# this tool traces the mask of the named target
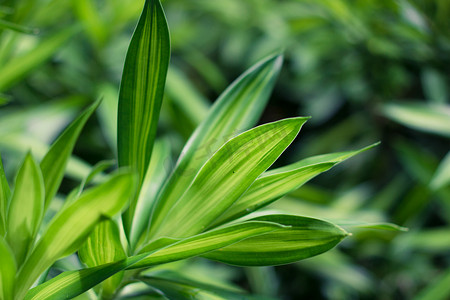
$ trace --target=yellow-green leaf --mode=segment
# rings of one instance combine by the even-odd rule
[[[44,185],[41,172],[39,167],[29,152],[19,170],[12,195],[7,218],[7,229],[6,240],[10,246],[15,256],[16,262],[20,267],[31,247],[38,232],[41,221],[43,217],[44,207]]]

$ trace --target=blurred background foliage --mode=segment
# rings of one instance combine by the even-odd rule
[[[336,249],[323,255],[288,266],[240,269],[200,260],[173,264],[173,269],[194,275],[200,280],[238,284],[255,293],[282,299],[448,299],[450,295],[450,107],[450,0],[400,0],[165,0],[164,4],[172,36],[172,55],[158,135],[170,141],[171,153],[167,152],[164,163],[167,168],[195,127],[204,117],[211,103],[230,82],[258,59],[274,52],[285,52],[284,67],[261,123],[298,115],[309,115],[313,117],[303,130],[300,138],[282,158],[283,163],[294,161],[309,155],[359,148],[380,140],[382,144],[323,175],[269,207],[330,220],[347,227],[355,234]],[[18,163],[29,147],[38,158],[55,137],[82,108],[100,96],[104,102],[84,131],[69,166],[61,199],[98,161],[114,158],[116,105],[119,82],[126,49],[144,0],[0,0],[0,148],[8,175],[13,178]],[[377,222],[390,221],[410,229],[405,233],[368,230],[352,226],[352,221]],[[60,262],[59,269],[71,268],[73,264]]]

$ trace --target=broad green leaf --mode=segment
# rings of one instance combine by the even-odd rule
[[[105,220],[96,226],[95,228],[78,252],[80,259],[89,267],[94,267],[106,264],[123,260],[127,257],[120,240],[120,234],[116,223],[112,220]],[[101,292],[103,297],[111,297],[115,292],[122,280],[123,276],[123,271],[109,278],[102,283],[102,288]]]
[[[248,237],[266,233],[283,228],[282,225],[266,222],[255,222],[251,221],[220,228],[179,241],[171,240],[173,244],[159,250],[153,249],[149,252],[134,256],[118,262],[91,268],[75,271],[65,272],[31,290],[25,297],[26,300],[51,299],[69,299],[86,291],[98,284],[109,277],[126,268],[141,268],[174,261],[196,256],[209,251],[214,250],[239,241]],[[167,245],[162,243],[163,247]]]
[[[166,140],[162,140],[160,141],[156,141],[154,147],[151,161],[148,169],[139,195],[137,201],[135,214],[133,220],[130,237],[130,244],[132,249],[134,250],[141,236],[145,231],[149,225],[150,215],[159,190],[164,181],[169,173],[170,153],[170,143]]]
[[[0,236],[0,255],[1,259],[0,268],[0,299],[7,300],[13,300],[14,285],[16,273],[17,268],[13,253],[9,246],[3,238],[4,237]]]
[[[446,105],[418,103],[390,103],[384,105],[382,109],[383,114],[387,117],[405,126],[415,129],[440,135],[447,137],[450,137],[450,106]]]
[[[1,155],[0,156],[0,236],[4,236],[6,232],[6,222],[7,210],[9,205],[10,195],[10,190],[6,177],[3,166]]]
[[[76,28],[69,28],[47,38],[30,51],[22,55],[9,60],[7,64],[2,67],[2,71],[0,74],[0,91],[4,91],[28,75],[28,73],[46,61],[53,55],[74,35]]]
[[[287,226],[275,232],[261,235],[249,238],[216,251],[207,253],[201,256],[229,264],[243,266],[253,266],[276,265],[291,263],[303,259],[314,256],[329,250],[338,244],[348,233],[340,227],[328,222],[311,218],[289,215],[268,215],[251,219],[257,221],[272,222]]]
[[[138,172],[140,186],[143,181],[149,164],[155,138],[164,89],[170,54],[170,43],[168,27],[162,7],[159,0],[146,0],[143,11],[132,38],[126,56],[119,95],[118,112],[118,158],[119,166],[129,166]],[[126,234],[130,234],[136,203],[135,199],[123,217]]]
[[[73,253],[80,247],[98,223],[100,223],[105,217],[110,218],[120,212],[125,206],[134,193],[136,184],[136,178],[129,172],[119,171],[107,181],[100,185],[85,191],[76,201],[61,211],[55,216],[27,259],[23,267],[19,272],[18,277],[19,296],[23,296],[26,291],[43,271],[52,265],[56,260]]]
[[[263,60],[248,70],[233,82],[221,95],[212,107],[207,117],[195,131],[186,144],[173,172],[160,193],[153,211],[150,230],[158,228],[164,220],[168,212],[188,188],[203,165],[224,143],[237,134],[255,125],[267,102],[282,64],[282,56],[274,55]]]
[[[213,226],[216,226],[250,213],[258,209],[267,205],[300,187],[305,183],[319,174],[328,170],[337,164],[360,153],[370,149],[379,144],[377,143],[359,150],[333,153],[315,156],[307,158],[286,166],[268,171],[262,174],[240,198],[221,216],[215,221]]]
[[[32,245],[37,234],[43,217],[44,209],[44,199],[45,195],[43,179],[39,167],[29,152],[25,158],[18,172],[13,193],[12,194],[7,219],[7,229],[6,240],[10,246],[15,256],[16,262],[20,266],[23,262]]]
[[[256,178],[270,166],[293,141],[308,118],[292,118],[259,126],[239,135],[223,145],[205,164],[201,169],[192,184],[185,193],[166,215],[161,227],[156,229],[154,237],[186,237],[201,232],[227,209],[246,191]]]
[[[41,162],[40,166],[41,168],[44,180],[46,194],[45,197],[45,209],[47,209],[56,193],[63,178],[65,169],[74,147],[76,141],[81,132],[82,129],[89,118],[98,106],[101,101],[97,101],[87,109],[75,120],[69,125],[53,144]]]
[[[413,300],[444,300],[450,298],[450,269],[442,273],[439,277],[432,281],[430,285],[424,288],[418,295],[413,298]]]

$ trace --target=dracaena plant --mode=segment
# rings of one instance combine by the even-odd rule
[[[147,0],[130,44],[125,62],[118,102],[117,146],[119,171],[104,176],[102,183],[84,191],[85,185],[105,167],[102,163],[68,196],[62,209],[43,227],[43,219],[63,177],[65,166],[81,129],[98,104],[91,106],[62,133],[39,165],[29,153],[18,172],[12,193],[0,167],[1,190],[0,231],[0,299],[70,299],[91,289],[95,297],[107,299],[127,296],[126,285],[141,282],[150,287],[146,292],[170,299],[190,299],[211,295],[218,299],[246,298],[236,291],[200,283],[193,280],[152,271],[152,267],[175,261],[199,256],[237,266],[261,266],[286,264],[326,252],[349,234],[339,226],[323,220],[281,213],[255,212],[299,187],[312,178],[365,149],[314,156],[280,168],[267,170],[296,138],[307,117],[289,118],[253,128],[266,104],[282,63],[281,55],[269,56],[250,68],[225,90],[210,110],[208,115],[191,136],[171,173],[166,174],[162,157],[168,146],[163,140],[156,139],[157,127],[170,55],[169,32],[160,0]],[[76,252],[86,268],[62,273],[46,282],[47,272],[55,261]]]

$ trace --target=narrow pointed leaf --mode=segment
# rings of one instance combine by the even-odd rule
[[[216,220],[212,226],[216,226],[250,213],[275,201],[290,192],[301,187],[305,183],[321,173],[327,171],[337,164],[355,155],[372,148],[379,144],[377,143],[359,150],[333,153],[315,156],[307,158],[295,163],[263,173],[239,199],[221,216]]]
[[[43,41],[30,51],[22,55],[9,60],[7,64],[2,67],[2,71],[0,74],[0,91],[6,90],[27,76],[30,72],[50,58],[53,55],[71,38],[78,29],[74,27],[64,30],[43,40]]]
[[[6,232],[6,218],[8,206],[9,206],[10,190],[6,177],[4,170],[1,155],[0,158],[0,236],[4,236]]]
[[[112,220],[108,219],[98,224],[78,252],[80,259],[89,267],[94,267],[106,264],[123,260],[127,257],[120,240],[120,234],[116,223]],[[122,280],[123,276],[123,272],[119,272],[102,283],[102,296],[107,297],[111,297],[115,292]]]
[[[136,182],[136,178],[128,172],[121,171],[113,175],[111,179],[100,185],[86,191],[73,203],[61,211],[55,216],[31,253],[18,275],[18,287],[20,287],[19,295],[23,296],[24,293],[44,270],[51,266],[55,261],[76,251],[99,222],[106,217],[112,217],[123,209],[133,195]]]
[[[75,145],[77,139],[80,134],[82,129],[89,118],[98,106],[101,101],[97,101],[87,109],[76,119],[69,125],[53,144],[41,162],[40,166],[43,174],[46,195],[45,196],[45,209],[47,209],[56,193],[63,178],[65,169]]]
[[[390,103],[383,106],[382,111],[385,116],[405,126],[415,129],[448,137],[450,137],[450,106],[446,105],[418,103]]]
[[[116,262],[96,267],[73,271],[67,271],[32,289],[27,293],[24,299],[27,300],[44,300],[53,299],[58,300],[67,299],[71,299],[87,291],[98,284],[142,258],[143,255],[126,259]]]
[[[215,260],[234,265],[245,266],[258,266],[277,265],[290,263],[317,255],[331,249],[339,243],[344,237],[348,235],[343,229],[331,223],[316,219],[304,217],[287,215],[268,215],[251,219],[257,221],[262,221],[273,222],[288,226],[275,232],[249,238],[216,251],[210,252],[202,256]]]
[[[212,158],[206,162],[190,187],[181,198],[165,216],[165,221],[156,233],[155,237],[186,237],[201,232],[227,209],[244,193],[257,177],[271,165],[292,142],[308,118],[292,118],[266,124],[247,131],[232,139],[216,152]]]
[[[16,273],[16,269],[17,269],[15,260],[14,255],[12,251],[4,239],[0,235],[0,255],[1,259],[0,268],[0,299],[7,300],[13,300],[14,284]]]
[[[41,221],[43,217],[44,207],[44,186],[41,171],[36,163],[29,152],[18,172],[14,190],[11,199],[7,221],[7,229],[6,240],[10,246],[15,256],[16,261],[20,266],[31,247],[38,232]]]
[[[151,219],[152,225],[151,230],[160,226],[168,212],[183,194],[192,182],[203,164],[227,141],[234,136],[255,125],[266,105],[281,67],[282,59],[281,55],[273,55],[261,61],[248,70],[233,82],[220,96],[210,110],[208,116],[195,131],[185,146],[173,172],[160,193]]]
[[[146,0],[143,11],[130,43],[124,67],[119,95],[118,112],[118,150],[119,166],[129,166],[138,172],[139,183],[142,184],[149,164],[155,138],[170,56],[170,44],[168,27],[162,7],[159,0]],[[126,234],[129,234],[137,200],[131,202],[129,209],[123,216]]]
[[[197,256],[206,252],[218,249],[237,242],[252,236],[257,236],[269,232],[279,230],[284,226],[276,223],[261,221],[250,221],[227,226],[212,230],[184,239],[148,254],[146,257],[130,267],[131,269],[147,267],[159,264],[171,262]],[[148,253],[146,249],[154,249],[153,245],[150,244],[140,252]],[[171,239],[165,239],[167,242]]]
[[[437,190],[446,186],[450,185],[450,152],[448,152],[446,156],[444,158],[440,163],[438,168],[433,176],[433,177],[430,183],[430,187],[434,190]]]
[[[25,298],[26,300],[55,299],[70,299],[90,289],[104,280],[126,268],[140,268],[154,265],[162,263],[166,263],[191,257],[232,244],[246,238],[280,229],[282,225],[266,222],[254,222],[252,221],[212,230],[184,240],[179,241],[173,240],[168,241],[173,245],[161,244],[164,248],[159,250],[153,249],[149,252],[143,253],[118,262],[108,264],[76,271],[65,272],[29,291]],[[139,265],[136,264],[142,261]]]

